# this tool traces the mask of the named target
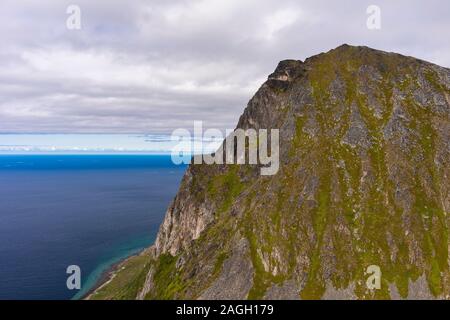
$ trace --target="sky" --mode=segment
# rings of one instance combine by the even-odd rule
[[[49,154],[148,154],[157,154],[161,155],[174,154],[176,157],[185,155],[188,157],[194,154],[209,154],[215,152],[220,146],[224,137],[207,138],[186,135],[184,136],[152,135],[144,134],[79,134],[74,133],[70,134],[0,134],[0,155]]]
[[[380,0],[303,1],[297,0],[102,0],[92,1],[70,0],[1,0],[0,8],[0,133],[57,134],[143,134],[166,135],[178,128],[191,128],[194,120],[203,121],[204,127],[222,129],[234,128],[248,101],[281,60],[305,58],[334,48],[342,44],[361,45],[417,57],[450,68],[450,1]],[[367,28],[367,20],[371,14],[366,11],[369,5],[376,5],[380,10],[380,29]],[[67,13],[68,5],[76,5],[80,10],[80,29],[67,28],[67,20],[73,18],[72,11]]]

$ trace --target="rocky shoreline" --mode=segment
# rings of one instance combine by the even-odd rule
[[[82,296],[79,300],[90,300],[93,294],[107,285],[111,282],[120,270],[122,270],[129,260],[133,258],[138,256],[148,248],[145,248],[136,253],[121,260],[113,264],[104,271],[102,273],[100,277],[96,283],[86,294]]]

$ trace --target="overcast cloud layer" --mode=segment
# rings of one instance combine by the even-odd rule
[[[450,3],[446,1],[376,1],[304,1],[258,0],[130,1],[108,0],[95,1],[2,0],[0,4],[0,132],[35,133],[169,133],[176,127],[191,128],[194,120],[204,120],[204,126],[222,129],[234,127],[248,100],[280,61],[289,58],[301,60],[345,43],[367,46],[417,57],[448,67],[450,66]],[[77,4],[81,9],[82,30],[67,30],[66,25],[68,4]],[[381,7],[381,30],[368,30],[366,9],[371,3]]]

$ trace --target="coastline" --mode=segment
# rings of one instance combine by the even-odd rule
[[[102,288],[112,281],[119,271],[121,271],[125,264],[135,257],[136,257],[147,251],[151,247],[146,247],[148,248],[143,248],[136,252],[135,252],[128,256],[123,258],[116,262],[112,264],[102,272],[99,278],[91,288],[84,294],[80,297],[75,300],[90,300],[91,296],[100,289]]]
[[[124,263],[129,259],[136,255],[132,255],[132,256],[126,258],[118,262],[113,264],[108,268],[104,271],[102,273],[100,277],[93,287],[91,288],[83,295],[78,299],[76,300],[89,300],[92,294],[93,294],[98,290],[100,289],[112,280],[119,269],[120,265]]]

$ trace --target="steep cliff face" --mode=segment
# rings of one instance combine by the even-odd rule
[[[250,101],[236,128],[280,129],[280,169],[275,176],[261,176],[257,165],[191,165],[184,176],[178,193],[169,208],[156,240],[143,267],[146,277],[140,275],[133,292],[138,298],[157,299],[185,298],[212,299],[280,298],[287,299],[352,298],[450,298],[449,241],[448,237],[450,200],[450,70],[413,58],[366,48],[345,45],[310,58],[303,62],[292,60],[282,61]],[[369,290],[366,285],[366,268],[371,265],[379,266],[382,273],[380,290]]]

